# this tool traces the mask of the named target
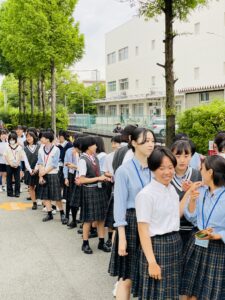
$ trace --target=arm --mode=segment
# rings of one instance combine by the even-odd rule
[[[153,250],[151,238],[149,235],[149,224],[147,223],[138,222],[138,231],[142,248],[149,266],[149,274],[152,278],[160,280],[162,279],[161,270],[160,266],[157,264]]]
[[[30,174],[32,173],[32,169],[31,168],[28,160],[26,154],[24,150],[22,150],[22,160],[24,161],[26,169],[28,170]]]
[[[191,210],[194,210],[189,212],[191,212],[192,214],[195,209],[195,207],[194,205],[195,201],[198,197],[199,196],[199,192],[197,190],[201,185],[202,187],[202,182],[194,182],[196,183],[192,183],[190,188],[188,189],[180,202],[180,216],[181,218],[184,214],[184,211],[188,201],[189,201],[188,208],[190,203],[191,203]]]

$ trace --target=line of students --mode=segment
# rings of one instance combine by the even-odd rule
[[[155,142],[154,134],[149,130],[137,128],[130,134],[130,143],[135,157],[119,167],[115,174],[114,205],[114,213],[116,232],[109,268],[109,274],[118,277],[119,282],[115,299],[122,300],[130,299],[130,294],[141,299],[155,299],[159,300],[170,299],[177,300],[181,294],[183,299],[194,300],[198,299],[215,300],[225,299],[225,272],[225,254],[224,250],[225,234],[225,161],[223,157],[219,156],[206,157],[201,166],[201,173],[189,166],[193,150],[193,145],[187,137],[183,137],[172,145],[171,150],[165,147],[157,147],[153,150]],[[203,230],[200,235],[198,230]]]

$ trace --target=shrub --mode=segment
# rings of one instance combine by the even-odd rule
[[[198,152],[205,154],[207,154],[208,146],[208,141],[213,140],[217,132],[221,130],[225,130],[225,102],[221,100],[215,100],[207,105],[203,105],[190,109],[186,111],[179,117],[178,122],[179,127],[178,132],[183,132],[187,134],[191,138],[195,144]]]

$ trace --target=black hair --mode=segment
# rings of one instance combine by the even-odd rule
[[[32,131],[28,131],[26,135],[26,138],[28,134],[29,135],[33,138],[33,144],[37,144],[38,138],[36,134]],[[28,141],[27,144],[29,144]]]
[[[154,141],[155,142],[156,142],[156,138],[154,132],[152,130],[144,128],[138,127],[132,132],[130,142],[130,146],[131,146],[133,152],[135,152],[135,149],[132,145],[132,141],[133,141],[137,142],[138,138],[143,134],[143,138],[141,143],[137,144],[139,145],[142,145],[146,143],[147,137],[148,132],[149,132],[153,135]]]
[[[96,136],[95,138],[97,147],[96,152],[97,153],[105,152],[105,147],[103,138],[99,136]]]
[[[27,126],[23,125],[22,124],[22,129],[24,133],[26,132],[27,128]]]
[[[23,130],[23,126],[21,125],[17,125],[15,129],[15,130],[20,129],[18,130]]]
[[[32,132],[38,137],[38,132],[36,128],[34,127],[30,127],[27,129],[27,133]]]
[[[122,142],[121,135],[115,135],[117,136],[113,136],[111,139],[111,142],[119,143],[120,144]]]
[[[192,156],[194,155],[196,151],[196,147],[193,141],[189,138],[187,134],[183,133],[180,133],[176,134],[173,140],[173,144],[174,143],[179,140],[183,140],[188,141],[191,147],[191,152]]]
[[[63,136],[65,140],[69,141],[69,134],[64,130],[60,130],[58,136]]]
[[[8,130],[4,128],[0,130],[0,135],[4,134],[8,134]]]
[[[175,168],[177,164],[176,158],[175,157],[169,148],[162,146],[157,146],[151,154],[149,158],[148,159],[148,166],[151,171],[154,171],[158,169],[161,165],[164,157],[168,157]]]
[[[203,162],[205,166],[206,170],[208,170],[212,169],[213,173],[212,178],[213,176],[213,179],[214,185],[219,187],[221,186],[225,186],[225,159],[222,157],[218,155],[214,155],[212,156],[207,156],[204,160]]]
[[[73,147],[75,148],[79,148],[77,149],[81,150],[81,145],[83,137],[78,137],[73,143]]]
[[[177,141],[173,143],[171,147],[171,152],[172,150],[173,154],[178,155],[182,155],[184,152],[187,156],[187,154],[191,154],[192,156],[192,150],[189,140],[177,140]]]
[[[11,132],[8,137],[8,141],[13,140],[15,140],[17,144],[17,140],[18,137],[16,133],[15,132]]]
[[[51,128],[47,128],[46,131],[49,132],[53,133],[53,136],[55,134],[54,130]]]
[[[90,146],[96,145],[96,139],[92,136],[86,136],[82,138],[82,143],[81,141],[80,149],[82,152],[86,152]]]
[[[47,138],[45,139],[49,139],[50,143],[52,143],[54,139],[54,133],[50,131],[45,131],[43,132],[42,133],[42,137]]]
[[[221,132],[217,133],[217,134],[214,139],[214,142],[217,146],[219,152],[223,152],[222,151],[224,147],[225,136],[225,132]]]

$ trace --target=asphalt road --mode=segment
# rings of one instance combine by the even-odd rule
[[[81,236],[77,234],[77,229],[69,230],[66,226],[61,224],[60,220],[59,213],[54,216],[54,220],[43,224],[41,220],[44,214],[39,206],[38,211],[32,211],[30,201],[26,201],[27,193],[23,192],[20,198],[8,198],[5,192],[0,194],[0,299],[3,300],[71,300],[113,300],[112,291],[115,282],[115,278],[110,277],[107,272],[110,254],[97,250],[97,239],[91,239],[90,244],[94,252],[94,255],[86,255],[81,252]]]

